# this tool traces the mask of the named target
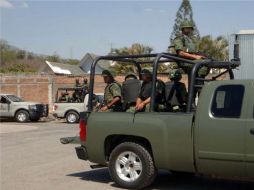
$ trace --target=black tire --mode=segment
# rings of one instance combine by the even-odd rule
[[[151,155],[147,149],[143,146],[139,144],[132,142],[125,142],[123,143],[118,145],[112,152],[110,156],[109,165],[109,171],[112,179],[115,183],[124,188],[133,189],[141,189],[150,185],[154,180],[156,176],[157,172],[156,168],[155,168],[153,159]],[[137,156],[135,160],[136,164],[138,161],[142,167],[139,174],[138,171],[137,173],[138,169],[135,174],[138,175],[137,179],[130,181],[128,180],[128,174],[131,179],[131,172],[130,172],[126,175],[126,168],[129,168],[129,170],[134,169],[134,164],[131,165],[130,161],[126,162],[130,164],[127,166],[120,163],[122,162],[117,162],[118,158],[120,159],[121,155],[125,155],[125,153],[129,153],[133,154]],[[121,171],[125,170],[125,174],[119,174],[120,169]],[[127,157],[122,156],[126,159]]]
[[[77,112],[73,111],[69,111],[66,115],[66,119],[67,123],[74,124],[74,123],[78,123],[79,121],[79,114]]]
[[[29,113],[28,112],[24,110],[22,110],[18,111],[15,115],[15,120],[18,122],[23,123],[28,121],[29,117]]]

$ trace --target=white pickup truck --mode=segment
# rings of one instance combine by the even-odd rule
[[[30,102],[22,100],[21,98],[15,95],[11,94],[0,94],[0,118],[14,118],[18,122],[26,122],[30,120],[30,121],[34,122],[38,121],[41,117],[47,117],[48,115],[48,105],[37,102]]]
[[[67,122],[71,124],[79,122],[80,115],[80,111],[81,112],[87,111],[88,99],[88,94],[84,95],[83,99],[79,97],[78,98],[74,95],[78,88],[59,88],[56,95],[56,100],[53,106],[53,116],[57,118],[65,118]],[[103,102],[103,93],[96,93],[94,96],[94,103],[96,107],[96,104],[101,105]],[[62,97],[65,96],[67,97]]]

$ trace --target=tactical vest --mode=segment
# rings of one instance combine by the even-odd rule
[[[141,82],[139,80],[135,79],[129,79],[131,80],[126,80],[126,81],[122,83],[123,102],[125,108],[128,105],[135,104],[137,98],[140,92],[141,86]]]
[[[150,97],[152,92],[152,81],[148,81],[150,82],[143,82],[141,87],[140,96],[141,100],[143,100],[143,101]]]

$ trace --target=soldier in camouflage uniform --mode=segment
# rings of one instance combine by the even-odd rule
[[[152,72],[147,69],[143,69],[141,73],[143,82],[141,88],[141,90],[136,102],[136,108],[135,106],[136,111],[142,111],[149,112],[150,110],[150,106],[152,90]],[[164,99],[164,93],[165,87],[164,83],[160,80],[157,80],[156,85],[156,98],[155,96],[156,109],[158,109],[158,104],[161,104]]]
[[[79,79],[77,79],[76,78],[74,87],[78,87],[76,88],[81,87],[81,85]]]
[[[88,85],[89,87],[87,78],[84,78],[83,81],[82,87],[87,95],[88,91],[88,87],[89,89]]]
[[[170,71],[169,75],[170,81],[166,82],[165,87],[165,88],[166,108],[167,106],[166,111],[171,111],[175,112],[180,111],[185,111],[187,100],[187,92],[185,84],[181,82],[180,81],[182,77],[181,73],[178,69],[174,69]]]
[[[190,21],[185,21],[181,24],[181,28],[182,34],[174,39],[173,43],[174,49],[175,47],[176,54],[184,58],[194,60],[201,60],[206,58],[205,56],[198,54],[198,39],[194,36],[192,34],[194,27],[193,23]],[[180,65],[185,72],[186,73],[189,75],[190,75],[193,65],[192,64],[184,63],[180,63]],[[198,74],[199,77],[205,77],[208,73],[208,71],[207,67],[201,67],[203,68],[199,69]]]
[[[58,100],[60,102],[67,102],[68,100],[68,98],[64,92],[62,92]]]
[[[85,77],[83,80],[83,84],[80,86],[82,87],[81,94],[81,100],[84,101],[86,94],[90,93],[89,92],[88,81]]]
[[[121,111],[122,107],[121,103],[122,95],[121,85],[115,81],[113,73],[108,70],[104,70],[102,73],[102,75],[104,79],[104,82],[108,85],[105,87],[104,94],[104,106],[99,110],[105,112]]]

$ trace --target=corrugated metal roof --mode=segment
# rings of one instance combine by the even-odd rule
[[[80,68],[86,73],[90,73],[91,65],[96,58],[97,57],[98,57],[97,55],[89,53],[87,53],[82,59],[80,62]],[[101,73],[104,69],[108,69],[110,66],[111,62],[106,60],[100,60],[96,66],[95,70],[95,74],[101,74]]]
[[[60,74],[71,75],[78,76],[86,74],[80,69],[78,65],[73,65],[61,63],[46,61],[46,63],[49,67],[55,74]]]
[[[240,30],[239,33],[236,34],[243,34],[241,35],[248,34],[254,34],[254,30]]]

